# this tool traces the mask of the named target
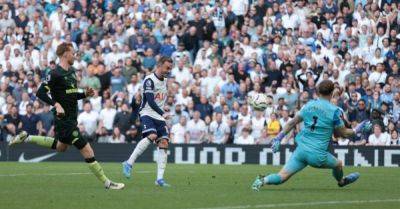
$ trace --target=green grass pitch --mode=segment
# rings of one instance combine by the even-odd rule
[[[330,170],[307,168],[295,176],[291,180],[280,186],[266,186],[259,192],[251,191],[250,186],[256,175],[279,171],[279,167],[252,165],[231,166],[223,165],[167,165],[166,177],[172,188],[159,188],[154,185],[156,164],[137,164],[134,169],[133,178],[129,180],[122,177],[120,163],[103,163],[104,170],[112,180],[125,182],[126,188],[122,191],[108,191],[92,176],[84,163],[38,163],[30,164],[1,162],[0,167],[0,209],[98,209],[102,208],[113,209],[156,208],[154,209],[179,208],[196,209],[200,208],[215,209],[270,208],[298,208],[359,209],[391,209],[400,208],[400,168],[365,168],[349,167],[345,168],[345,174],[358,170],[361,174],[359,181],[354,184],[344,188],[338,188]]]

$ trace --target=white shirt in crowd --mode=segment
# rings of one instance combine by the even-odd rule
[[[96,131],[99,118],[99,114],[95,111],[90,111],[89,113],[85,111],[81,113],[80,113],[77,119],[78,123],[83,125],[85,129],[85,132],[90,135],[94,133]]]
[[[189,135],[189,143],[197,144],[202,142],[205,134],[207,130],[207,128],[204,121],[200,119],[196,122],[193,119],[189,121],[187,125],[187,132]]]
[[[295,14],[290,14],[292,15],[286,14],[282,17],[282,24],[284,28],[289,29],[287,28],[291,28],[293,29],[298,27],[299,25],[299,21],[300,21],[299,17]]]
[[[223,122],[219,123],[217,121],[213,121],[210,125],[210,133],[213,137],[212,143],[220,144],[225,142],[225,136],[229,134],[230,132],[230,128],[227,123]]]
[[[21,115],[25,115],[27,114],[26,109],[26,108],[29,103],[29,101],[21,101],[19,105],[19,114]]]
[[[349,139],[342,138],[338,140],[338,145],[345,146],[343,145],[348,145],[350,141]]]
[[[246,135],[248,136],[246,137],[242,135],[238,137],[237,137],[234,142],[235,144],[246,145],[250,145],[255,143],[255,142],[254,138],[250,135]]]
[[[89,99],[92,106],[92,109],[98,113],[102,110],[102,97],[98,96],[96,97],[92,97]]]
[[[122,134],[121,133],[119,137],[115,137],[114,139],[114,137],[110,137],[108,138],[108,142],[106,143],[125,143],[125,136]]]
[[[192,97],[188,96],[184,97],[183,96],[180,92],[180,94],[177,94],[175,98],[176,99],[176,103],[178,104],[182,104],[186,106],[188,105],[188,103],[192,101]]]
[[[230,5],[232,6],[232,10],[234,14],[238,16],[243,15],[245,15],[247,13],[248,5],[248,0],[230,0]]]
[[[173,134],[172,139],[171,137],[172,143],[177,144],[185,143],[185,135],[187,130],[186,126],[182,126],[180,123],[176,123],[178,124],[173,125],[170,132]]]
[[[180,71],[178,67],[174,68],[173,68],[171,72],[171,75],[174,76],[176,81],[180,84],[182,84],[183,81],[189,82],[189,81],[193,80],[193,76],[190,72],[188,68],[185,67],[181,70]]]
[[[386,72],[378,73],[380,72],[375,71],[371,73],[368,79],[370,81],[368,82],[375,83],[385,83],[387,75]]]
[[[207,97],[210,97],[214,92],[215,88],[222,79],[218,76],[209,76],[201,80],[201,85],[203,92]]]
[[[251,125],[251,116],[250,114],[244,115],[240,113],[239,113],[238,117],[238,121],[236,131],[235,136],[240,136],[243,128],[247,127],[247,126]]]
[[[117,112],[115,109],[111,108],[106,108],[100,111],[100,120],[104,121],[103,122],[104,127],[108,130],[112,130],[113,128],[113,124],[114,118]]]
[[[368,143],[371,145],[390,145],[390,135],[388,133],[384,132],[385,133],[382,133],[378,136],[374,135],[376,134],[371,134],[368,139]]]
[[[263,129],[264,129],[266,121],[265,117],[260,117],[259,119],[255,117],[253,117],[251,121],[252,127],[251,125],[252,131],[252,133],[251,134],[253,138],[257,139],[261,137]]]
[[[127,89],[129,96],[129,102],[131,102],[133,97],[134,97],[136,93],[140,90],[141,86],[141,85],[139,82],[135,84],[134,83],[130,83],[127,87]]]

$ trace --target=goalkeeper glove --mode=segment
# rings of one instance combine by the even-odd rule
[[[286,135],[282,132],[280,132],[272,141],[272,145],[271,147],[273,152],[275,153],[279,151],[281,141],[285,136]]]
[[[368,122],[368,120],[365,120],[363,121],[356,126],[353,130],[355,133],[356,134],[357,134],[364,131],[365,128]]]

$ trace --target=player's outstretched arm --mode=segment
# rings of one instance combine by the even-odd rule
[[[349,138],[355,135],[355,132],[351,129],[344,127],[346,126],[343,126],[335,128],[335,136],[337,136],[345,138]]]
[[[282,130],[281,133],[283,132],[285,135],[289,133],[292,129],[296,127],[296,125],[302,122],[303,120],[303,118],[299,115],[297,115],[285,125]]]
[[[298,114],[284,126],[282,131],[273,139],[272,144],[272,148],[273,152],[277,152],[279,149],[281,141],[291,130],[295,128],[297,124],[303,121],[303,118]]]
[[[335,134],[336,136],[340,136],[344,138],[348,138],[353,136],[363,131],[365,127],[368,122],[367,120],[360,122],[354,129],[351,129],[347,128],[343,125],[335,128]]]

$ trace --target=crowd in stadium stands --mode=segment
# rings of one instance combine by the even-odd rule
[[[141,95],[141,82],[145,75],[151,73],[161,56],[170,56],[175,64],[168,83],[168,96],[165,110],[173,115],[168,121],[172,143],[204,143],[269,144],[271,140],[306,102],[316,97],[316,86],[324,79],[334,80],[338,94],[331,101],[342,108],[348,126],[353,126],[366,119],[371,120],[369,132],[347,139],[338,139],[338,145],[399,145],[400,115],[400,4],[392,0],[168,0],[101,0],[97,1],[83,0],[68,1],[46,0],[0,0],[0,117],[1,131],[0,140],[7,141],[22,129],[31,134],[54,136],[52,107],[46,105],[35,96],[38,87],[57,63],[55,48],[62,42],[71,42],[76,52],[75,68],[80,88],[90,87],[95,89],[95,97],[80,101],[78,122],[81,133],[89,140],[104,143],[134,143],[141,139],[141,127],[138,117]],[[247,104],[247,97],[260,92],[267,94],[270,106],[263,112],[255,111]],[[283,144],[293,144],[295,135],[301,126],[285,137]]]

